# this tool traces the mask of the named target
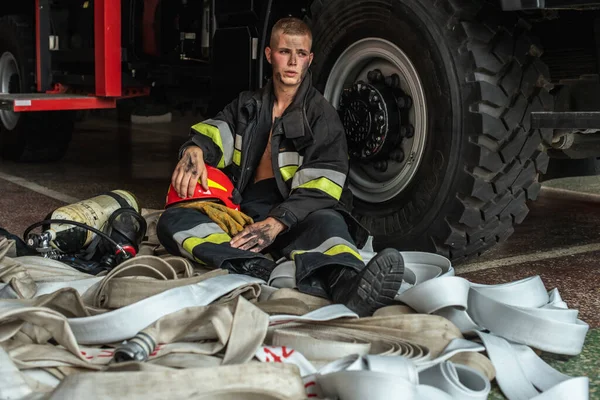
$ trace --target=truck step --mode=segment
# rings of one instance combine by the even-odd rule
[[[34,93],[20,93],[18,94],[0,94],[0,110],[7,110],[17,112],[49,111],[66,110],[77,110],[107,108],[116,108],[116,99],[92,96],[88,95],[62,94]]]
[[[591,111],[579,112],[574,111],[570,112],[531,112],[531,127],[537,129],[561,129],[584,130],[600,130],[600,111]]]

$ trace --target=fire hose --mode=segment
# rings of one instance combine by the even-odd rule
[[[531,347],[561,354],[579,354],[589,326],[578,319],[576,310],[569,310],[556,291],[547,292],[538,276],[500,285],[477,285],[456,276],[449,260],[435,254],[403,252],[406,267],[405,280],[396,298],[420,313],[403,315],[392,314],[360,319],[343,305],[326,306],[301,315],[276,313],[265,319],[264,314],[241,298],[239,305],[246,304],[245,322],[230,331],[246,341],[246,348],[230,360],[247,360],[253,356],[264,362],[294,363],[299,369],[310,397],[327,397],[348,400],[389,398],[392,392],[407,399],[487,398],[493,376],[508,399],[559,399],[563,398],[588,399],[588,377],[573,378],[557,372],[535,354]],[[265,283],[257,279],[236,275],[215,276],[200,282],[169,289],[118,309],[87,317],[67,318],[54,311],[52,318],[60,318],[67,323],[71,339],[63,345],[74,350],[77,343],[102,344],[125,340],[113,357],[114,362],[147,359],[158,343],[170,343],[185,335],[192,325],[182,323],[180,313],[194,307],[210,304],[225,295],[246,286]],[[49,309],[29,307],[24,304],[0,302],[0,321],[20,315],[48,315]],[[457,353],[478,355],[484,348],[496,371],[449,361]],[[294,263],[282,263],[271,276],[270,284],[276,288],[279,281],[293,287]],[[67,281],[62,288],[74,286],[74,281]],[[363,258],[367,259],[373,255],[363,250]],[[459,338],[461,333],[477,342]],[[228,346],[235,345],[233,335]]]

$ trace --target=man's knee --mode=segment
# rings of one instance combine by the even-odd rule
[[[168,234],[172,230],[173,226],[173,220],[182,209],[172,208],[167,209],[162,213],[157,222],[157,234]]]
[[[164,211],[158,220],[156,229],[160,241],[160,238],[171,237],[177,232],[191,227],[203,222],[204,218],[204,214],[194,209],[173,207],[175,208],[169,208]]]

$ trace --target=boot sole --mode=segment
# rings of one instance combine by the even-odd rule
[[[359,316],[370,316],[378,309],[393,304],[402,282],[404,274],[404,262],[402,257],[398,251],[393,249],[385,249],[376,255],[374,259],[369,262],[359,284],[357,292],[358,297],[362,300],[361,303],[367,308],[363,313],[359,313]]]

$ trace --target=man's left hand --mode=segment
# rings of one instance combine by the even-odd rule
[[[279,221],[271,217],[269,217],[263,221],[255,223],[246,227],[243,231],[236,235],[230,242],[231,247],[240,249],[241,250],[248,250],[257,253],[272,244],[277,236],[285,229],[285,225]]]

